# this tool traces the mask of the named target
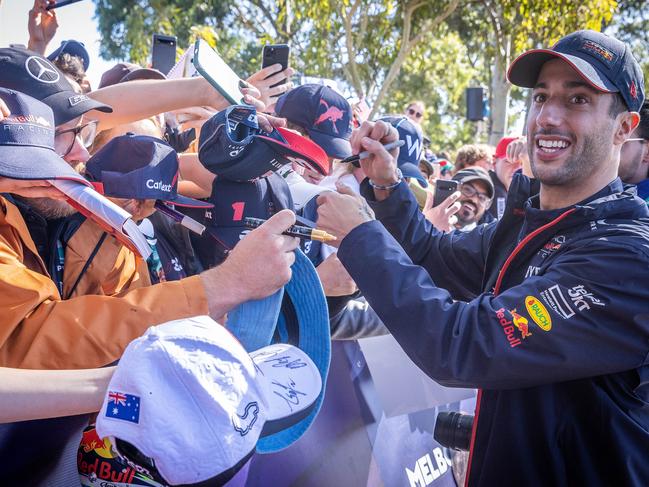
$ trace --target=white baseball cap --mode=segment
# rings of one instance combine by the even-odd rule
[[[258,438],[289,428],[310,414],[322,389],[320,371],[302,350],[287,344],[276,344],[265,347],[249,354],[231,333],[206,315],[169,322],[149,328],[145,334],[128,345],[110,382],[95,428],[100,438],[109,437],[118,454],[138,470],[150,475],[154,480],[171,485],[189,485],[204,482],[208,485],[225,483],[245,464],[255,450]]]

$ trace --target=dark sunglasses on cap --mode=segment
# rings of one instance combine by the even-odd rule
[[[97,131],[97,121],[93,120],[73,128],[62,130],[57,130],[55,133],[55,146],[57,154],[61,157],[64,157],[70,153],[75,143],[77,137],[80,137],[83,146],[87,149],[93,144]]]
[[[417,118],[421,118],[423,115],[423,113],[417,111],[412,108],[408,108],[408,112],[411,116],[415,116]]]

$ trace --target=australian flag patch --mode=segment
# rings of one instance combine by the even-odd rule
[[[134,423],[139,423],[140,401],[140,397],[115,391],[108,391],[108,397],[107,406],[105,414],[106,418],[120,419]]]

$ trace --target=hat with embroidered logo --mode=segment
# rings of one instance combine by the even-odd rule
[[[303,128],[312,140],[324,149],[328,156],[341,159],[351,156],[351,146],[349,141],[352,130],[352,110],[348,101],[341,95],[329,87],[318,84],[305,84],[297,87],[284,94],[278,100],[274,112],[279,116],[285,118],[290,122]]]
[[[428,187],[428,182],[426,178],[418,167],[423,149],[423,135],[420,128],[413,123],[405,116],[397,117],[384,117],[379,120],[389,123],[397,129],[399,135],[399,139],[406,143],[399,149],[397,164],[404,177],[413,178],[417,179],[424,188]]]
[[[575,69],[584,81],[598,91],[609,93],[620,93],[630,111],[639,111],[644,99],[644,81],[643,72],[627,44],[603,33],[590,30],[582,30],[570,34],[562,38],[550,49],[533,49],[522,54],[511,63],[507,75],[508,79],[512,84],[523,87],[534,88],[543,64],[552,59],[562,59]]]
[[[46,58],[36,53],[23,48],[0,48],[0,87],[13,89],[34,97],[49,106],[53,110],[55,125],[61,125],[78,117],[91,110],[98,110],[104,112],[113,112],[111,107],[92,99],[85,95],[76,93],[63,74]]]
[[[0,120],[0,176],[14,179],[31,180],[67,179],[77,181],[90,186],[90,183],[77,172],[55,152],[55,128],[52,110],[45,104],[27,95],[10,89],[0,88],[0,97],[10,111],[10,115]]]
[[[85,71],[87,71],[89,67],[89,61],[90,63],[89,55],[83,43],[75,40],[64,40],[57,49],[47,56],[50,61],[54,61],[62,54],[66,53],[81,59]]]
[[[107,196],[127,199],[158,200],[185,207],[202,208],[212,208],[212,204],[177,194],[179,167],[177,153],[165,141],[153,137],[129,133],[112,139],[90,158],[86,164],[86,174],[97,190]]]
[[[289,344],[274,344],[249,353],[227,329],[205,315],[169,322],[149,328],[145,334],[128,345],[109,384],[96,424],[96,431],[100,438],[108,437],[118,454],[129,465],[165,485],[202,486],[223,485],[251,458],[260,437],[280,432],[309,415],[322,388],[322,382],[317,368],[306,353]]]
[[[287,164],[295,162],[323,175],[329,174],[330,165],[325,153],[317,144],[293,132],[283,129],[274,129],[268,133],[259,127],[255,108],[247,105],[233,105],[210,118],[202,127],[199,142],[199,159],[205,168],[220,177],[234,181],[249,181],[265,176]]]

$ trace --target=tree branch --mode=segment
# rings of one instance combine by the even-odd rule
[[[362,82],[356,61],[356,51],[353,34],[353,28],[352,21],[356,11],[360,6],[362,0],[355,0],[348,12],[343,12],[342,16],[345,30],[345,46],[346,46],[350,78],[351,83],[358,95],[360,97],[364,96]]]

